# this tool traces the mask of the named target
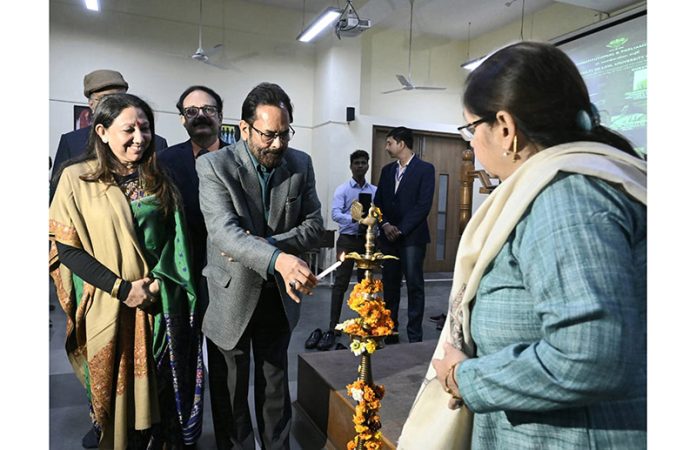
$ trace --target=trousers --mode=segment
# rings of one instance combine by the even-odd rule
[[[225,449],[254,449],[253,431],[248,398],[251,359],[253,354],[254,369],[253,373],[255,416],[261,441],[261,448],[272,450],[289,450],[291,419],[291,405],[288,381],[288,363],[287,354],[291,333],[277,285],[266,285],[261,292],[258,304],[247,327],[235,348],[228,350],[218,347],[224,358],[227,369],[227,383],[232,409],[232,425],[229,431],[229,442],[225,443]]]
[[[339,322],[345,293],[349,285],[354,263],[353,259],[346,259],[336,270],[334,284],[332,288],[330,318],[329,329],[333,331]],[[340,234],[336,244],[336,254],[339,255],[344,252],[347,254],[351,252],[357,252],[361,254],[365,252],[365,236]],[[365,270],[358,268],[357,275],[357,281],[359,282],[365,277]]]
[[[397,256],[400,260],[384,260],[382,272],[386,307],[391,311],[391,317],[394,322],[395,329],[398,329],[399,323],[398,319],[400,299],[400,288],[402,276],[406,279],[408,302],[408,311],[407,334],[409,342],[421,342],[423,337],[422,325],[425,303],[423,264],[425,256],[426,244],[421,245],[397,246],[383,249],[385,253]]]

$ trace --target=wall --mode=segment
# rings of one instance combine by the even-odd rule
[[[339,40],[329,33],[315,44],[300,44],[294,39],[302,27],[302,15],[296,11],[249,3],[242,0],[205,0],[203,15],[203,48],[223,43],[224,49],[218,61],[232,68],[223,70],[191,60],[190,56],[198,46],[198,3],[190,0],[153,0],[145,2],[118,2],[119,12],[106,5],[101,13],[88,12],[78,0],[51,0],[50,5],[50,99],[50,155],[54,154],[61,134],[72,129],[73,104],[87,105],[82,93],[82,80],[85,73],[98,68],[112,68],[121,71],[130,85],[130,91],[145,98],[155,108],[157,132],[172,144],[188,139],[174,108],[179,93],[192,84],[205,84],[219,92],[225,101],[224,120],[237,124],[243,99],[252,87],[262,81],[273,81],[283,86],[293,100],[295,111],[294,129],[298,132],[290,145],[312,154],[317,175],[317,187],[327,228],[337,228],[330,218],[331,198],[336,187],[350,177],[348,155],[357,148],[371,150],[373,125],[402,126],[454,134],[463,121],[460,100],[466,72],[459,67],[461,63],[519,39],[520,25],[518,21],[471,40],[470,44],[419,33],[413,35],[412,78],[416,84],[447,87],[444,91],[401,91],[386,95],[380,92],[399,87],[395,73],[408,74],[408,30],[382,29],[376,26],[358,37]],[[565,4],[555,4],[525,17],[524,38],[547,40],[600,20],[594,11]],[[346,106],[356,107],[356,121],[346,123]],[[474,185],[474,210],[485,199]]]
[[[224,43],[223,52],[215,60],[229,65],[232,69],[224,70],[192,60],[190,56],[198,46],[198,3],[185,0],[171,0],[167,2],[128,2],[130,6],[139,10],[124,13],[106,9],[99,13],[88,12],[81,4],[52,0],[50,4],[50,78],[50,155],[54,154],[61,134],[72,129],[72,109],[74,104],[87,105],[82,90],[83,75],[97,68],[112,68],[121,71],[130,86],[129,92],[140,95],[150,103],[156,113],[156,131],[172,144],[189,139],[179,121],[175,105],[180,93],[191,84],[205,84],[220,93],[225,102],[224,121],[238,123],[242,100],[252,87],[262,81],[276,82],[285,88],[297,107],[294,126],[297,132],[292,144],[310,152],[312,145],[312,137],[314,93],[314,46],[301,45],[294,40],[301,20],[298,14],[284,11],[282,16],[288,20],[264,22],[275,27],[273,35],[249,25],[260,17],[279,17],[276,10],[270,13],[268,7],[227,0],[224,7],[221,2],[204,2],[203,48],[208,48],[218,43]],[[173,15],[164,19],[152,17],[149,8],[164,8]]]

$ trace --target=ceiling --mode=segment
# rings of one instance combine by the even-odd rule
[[[414,0],[414,32],[430,34],[458,40],[467,40],[468,35],[472,38],[520,20],[523,6],[525,16],[556,3],[564,3],[596,10],[597,12],[608,13],[635,3],[635,0],[456,0]],[[370,19],[373,26],[401,29],[409,29],[410,0],[351,0],[360,17]],[[329,6],[336,6],[342,9],[347,0],[246,0],[254,3],[258,3],[304,12],[305,22],[309,22],[319,13]]]

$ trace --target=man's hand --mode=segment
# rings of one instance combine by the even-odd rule
[[[296,302],[299,303],[300,299],[297,295],[297,291],[307,295],[312,295],[312,289],[316,286],[317,282],[316,278],[306,263],[301,259],[292,255],[280,252],[275,262],[275,269],[282,277],[285,282],[286,293]]]
[[[384,232],[387,238],[390,242],[393,242],[397,240],[402,233],[401,232],[397,227],[388,223],[383,225],[382,229]]]

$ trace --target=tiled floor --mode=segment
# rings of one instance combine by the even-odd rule
[[[50,393],[49,438],[50,450],[81,450],[81,439],[90,426],[85,393],[72,371],[65,354],[63,346],[65,334],[65,318],[52,292],[51,304],[57,306],[50,314],[52,325],[50,332],[50,380],[49,389]],[[296,392],[297,370],[297,354],[305,352],[304,343],[310,332],[316,328],[328,329],[331,287],[327,285],[320,285],[315,291],[314,295],[303,300],[301,317],[291,339],[289,350],[289,374],[291,394],[294,402]],[[435,273],[426,275],[426,306],[424,324],[424,340],[437,339],[439,332],[429,317],[445,312],[451,283],[451,273]],[[322,448],[323,439],[307,424],[302,422],[298,414],[293,411],[293,431],[291,446],[293,450],[306,450]],[[198,450],[215,449],[208,392],[206,388],[204,423],[202,435],[198,442]],[[402,288],[402,298],[400,306],[402,342],[404,346],[407,301],[405,284]],[[344,305],[341,321],[356,314]],[[348,346],[347,337],[340,337],[339,341]]]

